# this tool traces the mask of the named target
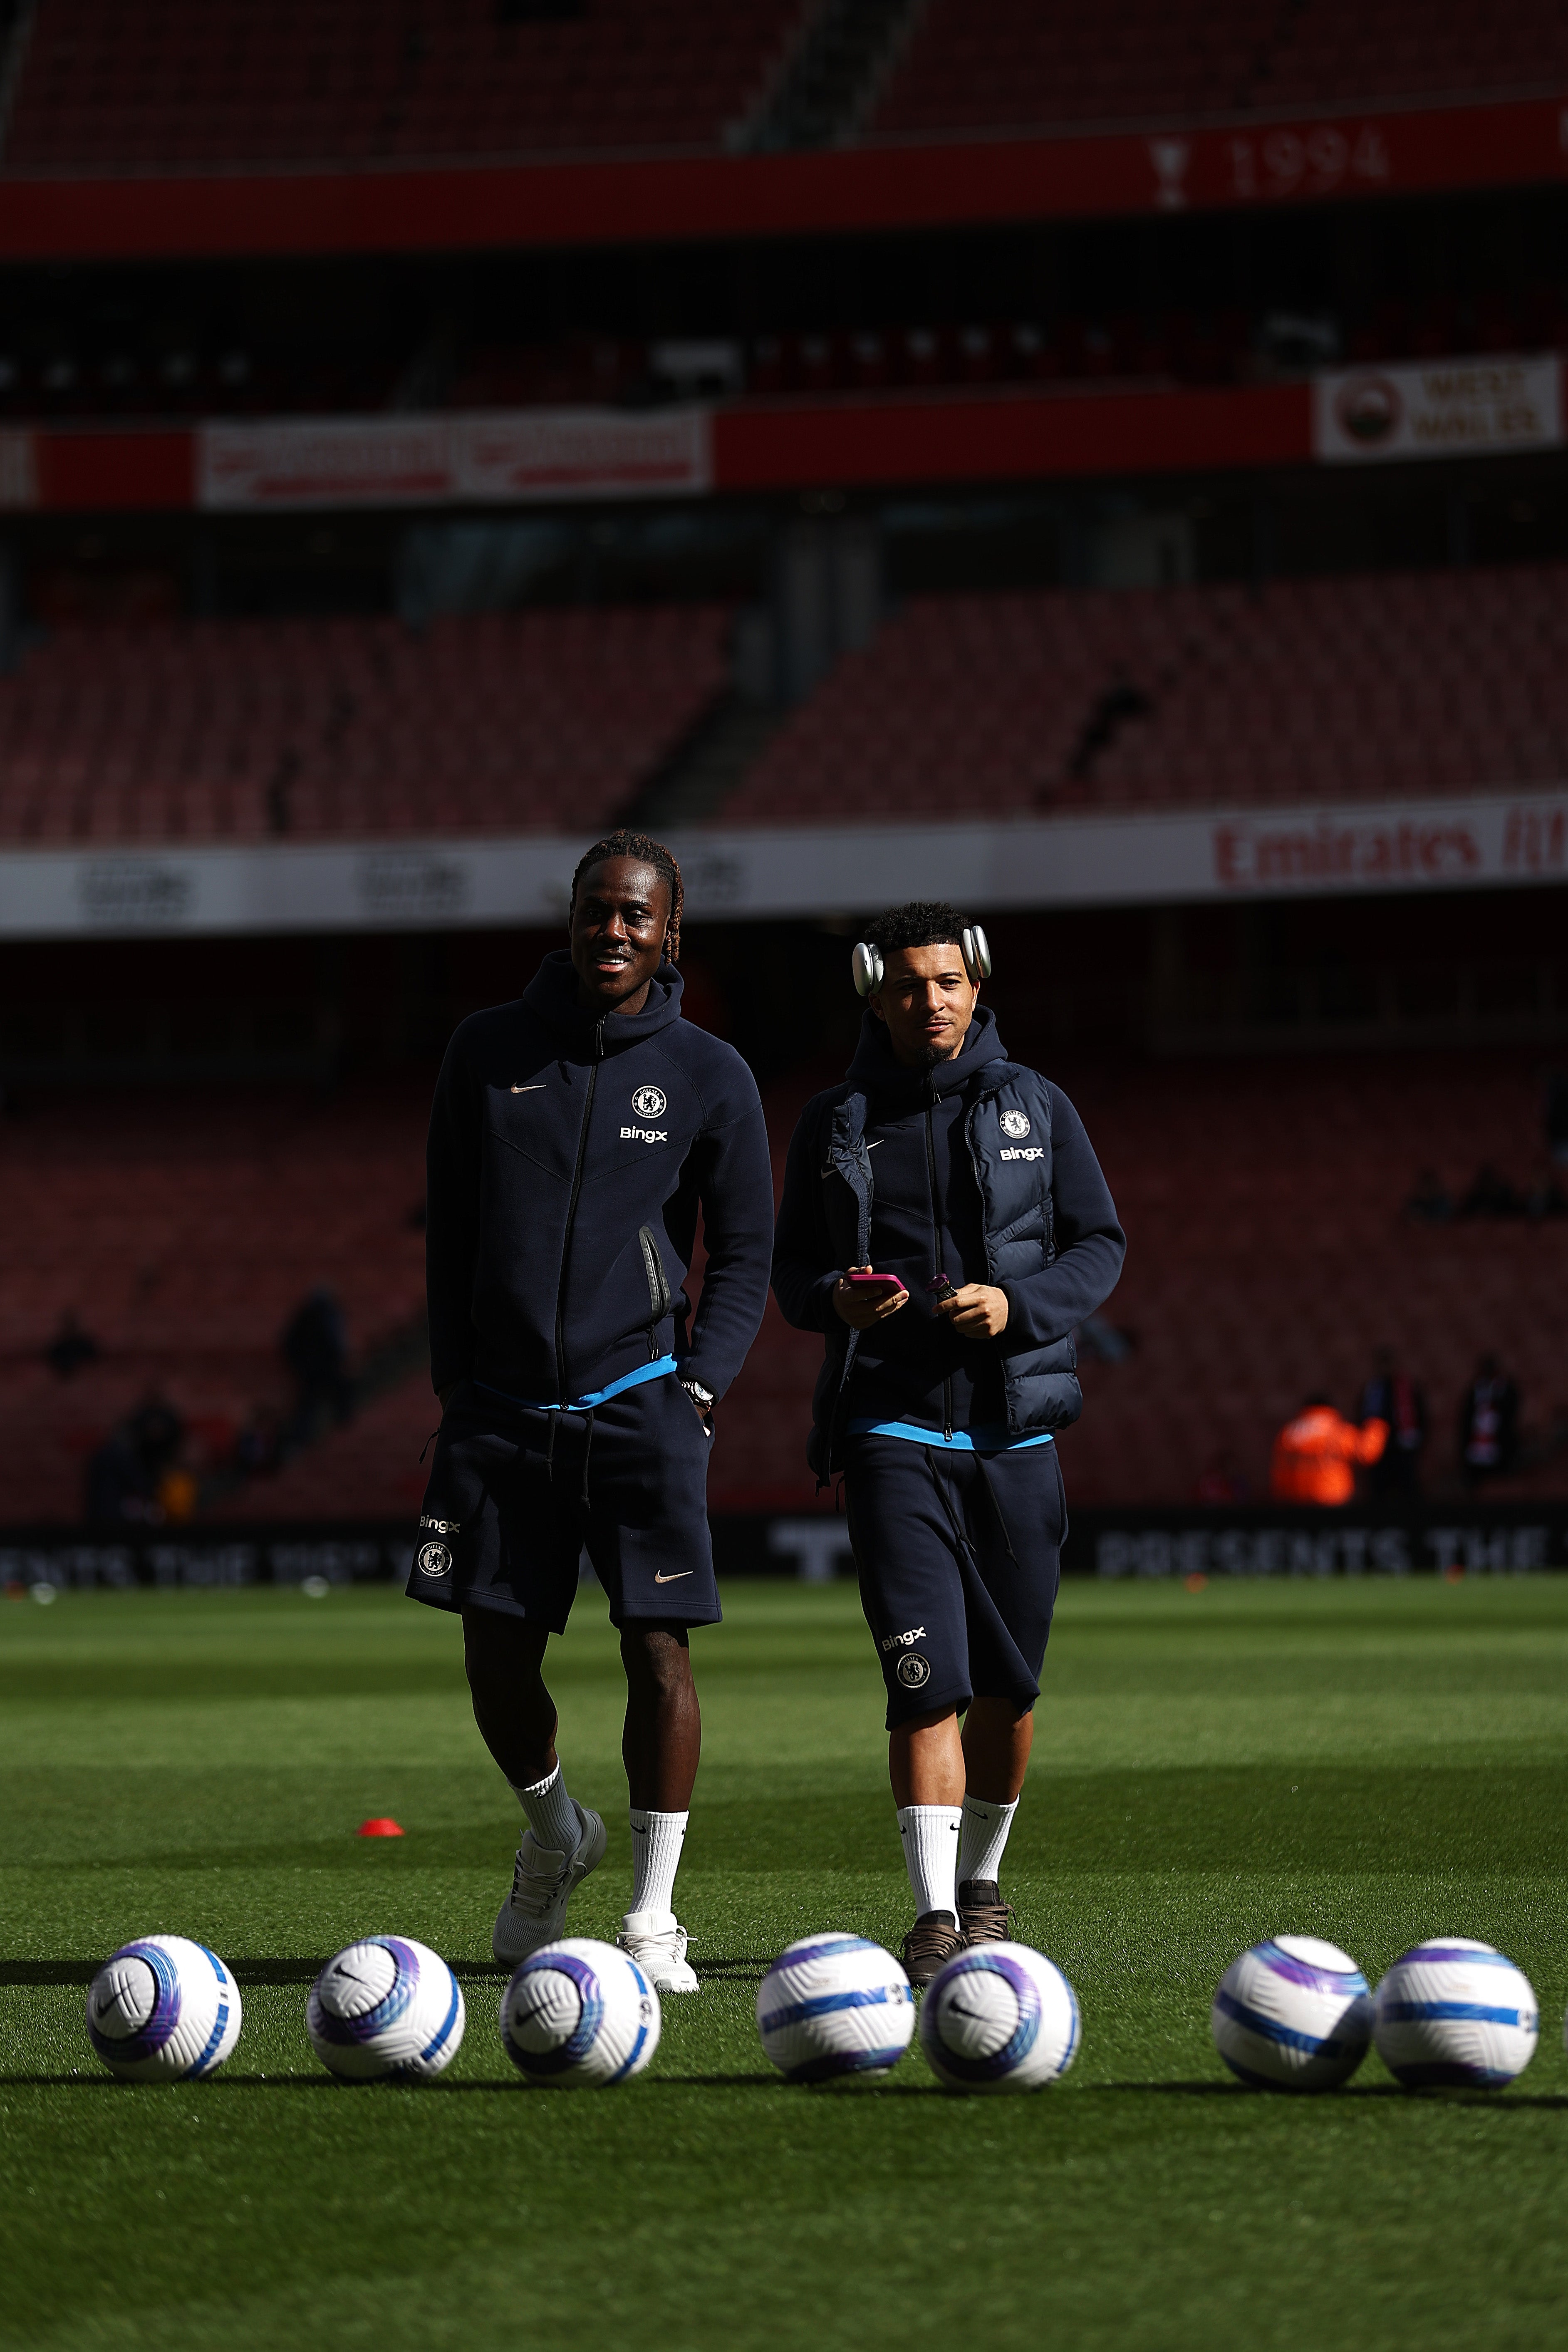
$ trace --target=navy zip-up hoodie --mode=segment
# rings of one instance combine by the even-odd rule
[[[828,1360],[818,1393],[814,1463],[821,1470],[848,1419],[907,1420],[937,1431],[1005,1426],[1012,1433],[1059,1425],[1076,1412],[1070,1332],[1115,1286],[1126,1248],[1111,1197],[1076,1109],[1058,1087],[1007,1059],[990,1007],[978,1007],[958,1057],[927,1070],[907,1068],[893,1057],[885,1025],[868,1011],[847,1081],[808,1104],[791,1142],[775,1241],[773,1287],[787,1321],[828,1336]],[[898,1276],[910,1295],[903,1310],[850,1339],[830,1296],[858,1242],[850,1178],[864,1170],[866,1233],[871,1265]],[[1009,1298],[1009,1324],[999,1339],[965,1338],[937,1314],[928,1285],[941,1272],[954,1285],[994,1282]],[[973,1118],[984,1101],[998,1131],[986,1146],[993,1183],[1009,1185],[1002,1223],[990,1223],[976,1170]]]
[[[594,1393],[664,1352],[719,1396],[734,1379],[761,1323],[769,1276],[773,1205],[769,1150],[758,1090],[747,1065],[731,1046],[680,1018],[681,975],[661,963],[641,1013],[598,1016],[579,1007],[569,953],[549,954],[521,1000],[469,1016],[452,1035],[437,1086],[429,1132],[426,1266],[433,1384],[439,1393],[468,1376],[533,1403],[563,1403]],[[700,1203],[707,1254],[700,1308],[689,1335],[684,1289]]]

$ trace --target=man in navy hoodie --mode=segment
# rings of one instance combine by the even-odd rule
[[[739,1054],[680,1017],[680,874],[668,850],[641,835],[621,832],[586,852],[572,884],[568,950],[549,954],[520,1001],[470,1016],[453,1034],[437,1087],[428,1140],[427,1282],[433,1380],[444,1410],[408,1589],[414,1598],[460,1613],[476,1721],[529,1822],[492,1943],[507,1965],[562,1934],[570,1893],[606,1851],[603,1819],[568,1795],[555,1749],[557,1713],[540,1673],[548,1635],[564,1631],[584,1547],[607,1592],[629,1687],[623,1748],[631,1801],[635,1891],[618,1939],[666,1993],[698,1990],[672,1895],[699,1757],[700,1730],[687,1629],[721,1619],[705,1504],[713,1406],[739,1371],[765,1306],[773,1222],[770,1152],[756,1085]],[[684,1289],[700,1205],[707,1255],[696,1319]]]
[[[963,1945],[1005,1938],[1012,1911],[999,1895],[999,1866],[1023,1781],[1057,1587],[1066,1507],[1053,1434],[1080,1412],[1073,1330],[1115,1286],[1126,1246],[1110,1196],[1077,1112],[1057,1087],[1006,1056],[978,984],[991,966],[984,935],[942,904],[912,904],[879,917],[854,956],[857,983],[869,1002],[847,1080],[808,1104],[791,1143],[775,1244],[773,1286],[787,1320],[827,1338],[808,1456],[820,1479],[840,1472],[864,1606],[887,1685],[890,1775],[917,1917],[902,1948],[910,1980],[924,1985]],[[881,1293],[851,1273],[895,1277]]]

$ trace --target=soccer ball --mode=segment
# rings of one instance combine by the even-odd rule
[[[876,1942],[848,1934],[823,1934],[794,1941],[775,1960],[758,1990],[755,2011],[763,2050],[773,2065],[792,2083],[817,2083],[853,2074],[880,2075],[892,2069],[908,2048],[914,2027],[913,1992],[900,1962]]]
[[[531,2084],[564,2088],[609,2086],[626,2082],[645,2070],[658,2045],[662,2013],[657,1990],[637,1962],[618,1947],[591,1938],[565,1938],[538,1948],[520,1964],[502,1995],[500,2019],[501,2037],[509,2057]]]
[[[169,2081],[197,2078],[210,2074],[231,2054],[240,2033],[243,2011],[238,1989],[224,1961],[205,1947],[180,1937],[157,1936],[136,1940],[118,1949],[94,1977],[87,1995],[86,2027],[94,2050],[114,2074],[132,2081]]]
[[[991,2094],[1033,2090],[1060,2078],[1073,2063],[1082,2033],[1076,1995],[1062,1972],[1046,1956],[1018,1942],[998,1941],[962,1951],[943,1966],[928,1988],[920,2018],[920,2044],[937,2076],[949,2090]]]
[[[442,2073],[461,2045],[466,2020],[462,1991],[446,1961],[427,1947],[410,1938],[386,1936],[365,1938],[341,1951],[320,1971],[307,2004],[307,2027],[313,2048],[329,2070],[344,2080],[431,2079]]]
[[[1374,2036],[1379,2054],[1402,2084],[1409,2088],[1437,2086],[1503,2087],[1523,2072],[1536,2047],[1539,2011],[1533,1990],[1522,1973],[1490,1945],[1448,1937],[1422,1943],[1395,1959],[1377,1989]]]
[[[1348,2080],[1364,2058],[1373,2032],[1373,2000],[1366,1980],[1352,1958],[1331,1942],[1313,1937],[1284,1936],[1262,1941],[1240,1955],[1222,1976],[1211,2010],[1211,2030],[1218,2054],[1240,2080],[1255,2088],[1276,2087],[1305,2091],[1330,2089]]]

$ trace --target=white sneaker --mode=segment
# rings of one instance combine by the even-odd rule
[[[496,1960],[513,1968],[535,1949],[560,1937],[571,1893],[601,1863],[606,1849],[606,1832],[601,1816],[572,1800],[582,1828],[578,1844],[571,1855],[540,1846],[530,1828],[517,1853],[512,1887],[498,1916],[491,1939]]]
[[[645,1912],[626,1914],[616,1943],[631,1956],[648,1977],[660,1995],[695,1992],[700,1989],[697,1974],[686,1959],[688,1935],[673,1913]]]

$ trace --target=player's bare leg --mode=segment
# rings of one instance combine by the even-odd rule
[[[687,1937],[673,1910],[674,1880],[683,1845],[700,1751],[700,1716],[685,1628],[679,1625],[637,1622],[622,1630],[621,1652],[628,1689],[622,1751],[630,1793],[634,1864],[634,1894],[618,1941],[648,1971],[660,1993],[696,1991],[699,1979],[685,1958]]]
[[[498,1960],[512,1965],[563,1932],[566,1908],[573,1890],[602,1860],[607,1841],[602,1818],[569,1796],[554,1748],[558,1715],[541,1672],[549,1629],[493,1609],[467,1608],[462,1612],[466,1667],[479,1733],[518,1798],[530,1824],[518,1851],[512,1887],[498,1916],[491,1944]]]

